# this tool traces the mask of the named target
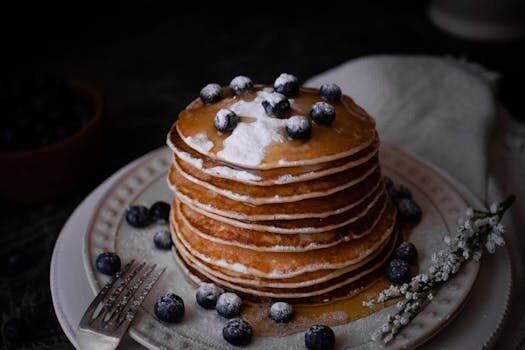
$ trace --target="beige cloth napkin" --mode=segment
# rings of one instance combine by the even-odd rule
[[[352,60],[308,80],[305,85],[317,87],[324,82],[333,82],[339,85],[345,93],[351,96],[376,119],[381,141],[396,145],[440,167],[474,193],[485,203],[502,198],[502,193],[514,193],[519,197],[513,209],[514,221],[508,216],[505,221],[510,233],[506,237],[513,264],[513,293],[507,321],[499,339],[493,347],[500,349],[515,349],[519,346],[525,347],[525,304],[520,298],[525,291],[524,264],[525,238],[519,230],[525,225],[525,206],[522,202],[525,194],[525,125],[514,122],[508,117],[499,113],[491,87],[498,76],[477,65],[454,59],[425,56],[372,56]]]
[[[495,101],[489,84],[478,72],[464,68],[468,66],[457,60],[423,56],[371,56],[350,61],[312,78],[305,85],[318,87],[324,82],[333,82],[339,85],[345,94],[349,95],[376,119],[380,137],[383,142],[395,144],[412,153],[437,165],[469,188],[482,200],[486,200],[487,176],[487,149],[490,136],[490,126],[497,116]]]

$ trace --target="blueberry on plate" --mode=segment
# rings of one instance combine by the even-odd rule
[[[401,284],[410,282],[411,278],[411,274],[409,268],[408,263],[403,260],[399,259],[392,259],[387,265],[385,269],[385,273],[387,280],[393,283],[397,284]]]
[[[213,309],[216,307],[217,301],[220,296],[224,291],[215,284],[213,283],[201,283],[196,293],[196,300],[199,305],[207,309]]]
[[[422,214],[422,210],[416,202],[408,198],[404,198],[406,199],[401,199],[396,201],[398,211],[401,218],[406,220],[411,223],[416,223],[420,221]]]
[[[150,207],[149,211],[150,219],[153,221],[161,221],[168,222],[169,220],[170,206],[171,205],[167,203],[162,201],[157,201]]]
[[[335,108],[327,102],[316,102],[312,107],[310,111],[310,115],[314,121],[318,124],[328,125],[332,124],[335,119],[336,115]]]
[[[288,303],[284,302],[275,302],[271,307],[269,313],[269,318],[277,323],[287,323],[292,320],[294,311],[292,306]]]
[[[261,103],[265,111],[268,115],[274,115],[280,117],[284,115],[291,108],[288,100],[285,95],[275,92],[273,93],[267,93],[264,99]]]
[[[299,91],[299,82],[297,77],[293,75],[285,73],[283,73],[274,81],[274,89],[275,91],[284,95],[290,97],[297,95]]]
[[[150,213],[149,209],[144,206],[140,205],[136,205],[129,208],[126,213],[126,221],[132,226],[138,228],[142,228],[146,226],[150,223]]]
[[[228,292],[220,295],[217,300],[216,307],[217,312],[222,316],[226,318],[231,318],[236,316],[240,314],[242,306],[242,301],[240,297],[234,293]]]
[[[112,252],[104,252],[97,256],[96,262],[96,266],[98,271],[104,274],[111,276],[115,275],[120,270],[121,266],[121,261],[118,255]]]
[[[220,101],[223,97],[222,89],[220,85],[215,83],[211,83],[202,88],[200,92],[200,97],[202,101],[206,104],[211,104]]]
[[[230,83],[230,87],[234,93],[234,94],[238,95],[254,89],[254,85],[252,81],[249,77],[244,76],[240,75],[242,76],[236,76]]]
[[[285,124],[285,128],[287,133],[290,138],[295,139],[301,140],[308,139],[311,135],[312,127],[310,121],[307,117],[301,116],[292,116],[286,120]]]
[[[305,333],[305,345],[307,349],[312,350],[329,350],[334,348],[335,342],[335,335],[332,329],[325,325],[312,325]]]
[[[167,229],[166,228],[162,228],[156,232],[155,233],[153,238],[155,246],[159,249],[164,250],[169,250],[173,244],[171,236],[171,232]]]
[[[342,95],[341,90],[339,86],[333,83],[327,83],[320,86],[320,93],[321,97],[327,101],[334,102],[339,101]]]
[[[418,255],[415,245],[409,242],[402,242],[395,250],[394,254],[396,258],[406,261],[409,264],[413,264],[417,261]]]
[[[253,335],[253,330],[249,323],[239,318],[234,318],[236,319],[229,320],[224,327],[222,333],[225,340],[231,344],[237,346],[243,346],[249,344]]]
[[[234,130],[237,125],[239,119],[237,115],[234,111],[227,109],[220,109],[217,113],[214,118],[214,124],[216,129],[221,132],[229,132]]]
[[[159,298],[155,303],[154,308],[154,312],[157,318],[162,321],[169,323],[177,323],[183,318],[185,309],[184,308],[184,303],[181,297],[173,293],[169,292]]]
[[[412,194],[410,190],[406,187],[402,185],[394,185],[389,188],[387,188],[389,195],[394,199],[412,199]]]

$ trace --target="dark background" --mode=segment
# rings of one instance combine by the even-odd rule
[[[74,191],[61,198],[35,204],[18,204],[13,201],[0,200],[0,272],[1,348],[59,348],[70,346],[56,321],[49,294],[49,263],[54,242],[64,222],[81,200],[104,179],[124,165],[147,152],[163,145],[166,133],[179,111],[198,94],[201,87],[210,81],[226,85],[236,75],[245,74],[257,82],[271,82],[281,72],[293,73],[302,80],[356,57],[375,54],[427,54],[462,58],[479,63],[501,75],[500,87],[497,92],[503,104],[518,118],[525,119],[522,105],[525,53],[524,40],[493,43],[469,41],[453,37],[438,30],[428,21],[426,1],[351,1],[347,9],[326,1],[307,6],[301,2],[291,5],[256,2],[226,9],[223,2],[213,5],[202,2],[181,5],[174,2],[143,1],[130,3],[85,1],[62,4],[15,2],[2,5],[2,75],[6,81],[15,81],[30,74],[74,77],[91,83],[99,89],[105,100],[104,121],[106,139],[100,134],[101,151],[92,167],[94,175]]]

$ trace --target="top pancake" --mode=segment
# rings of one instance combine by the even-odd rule
[[[336,109],[336,118],[332,125],[328,126],[312,123],[312,134],[308,140],[293,140],[287,137],[284,127],[285,119],[293,115],[309,116],[312,105],[322,100],[317,89],[301,88],[299,95],[290,100],[291,110],[281,119],[266,115],[261,104],[262,97],[270,89],[263,86],[256,86],[256,91],[234,96],[228,87],[223,89],[224,99],[213,104],[206,105],[199,99],[195,100],[182,112],[168,135],[168,142],[173,149],[178,137],[182,139],[187,146],[206,157],[236,166],[251,169],[272,169],[316,164],[331,161],[350,156],[368,147],[376,141],[375,121],[348,96],[343,96],[339,102],[330,102]],[[216,130],[213,121],[217,111],[224,108],[233,109],[240,116],[239,124],[232,133],[223,133]],[[253,157],[254,153],[262,154],[259,158]],[[252,139],[257,139],[255,143],[250,143]],[[265,130],[261,135],[260,130]]]

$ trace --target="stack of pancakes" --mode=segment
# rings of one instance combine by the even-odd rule
[[[293,140],[287,136],[283,126],[287,116],[296,115],[307,116],[313,104],[322,100],[317,89],[301,88],[299,94],[290,101],[292,111],[280,119],[266,115],[260,101],[271,91],[268,87],[256,85],[254,91],[235,96],[228,88],[224,88],[222,101],[206,105],[199,98],[182,111],[168,136],[168,143],[173,151],[173,163],[167,180],[174,192],[170,222],[177,259],[190,278],[195,281],[211,281],[249,297],[284,299],[291,301],[311,301],[346,295],[368,283],[382,268],[392,252],[396,239],[396,209],[386,192],[378,161],[379,142],[373,119],[349,97],[343,96],[334,104],[337,119],[330,125],[312,124],[311,138],[304,140]],[[215,129],[213,120],[218,111],[223,108],[234,110],[241,119],[233,132],[221,133]]]

